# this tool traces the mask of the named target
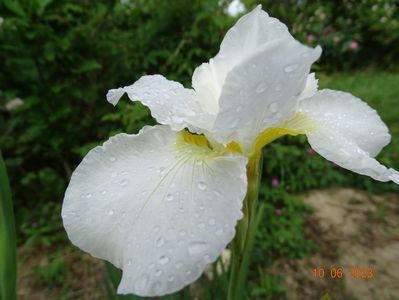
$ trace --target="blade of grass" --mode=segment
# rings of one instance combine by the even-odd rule
[[[0,150],[0,300],[12,300],[16,299],[16,238],[14,216],[11,196],[11,192],[5,165]]]

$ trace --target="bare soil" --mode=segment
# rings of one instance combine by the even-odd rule
[[[371,195],[365,192],[346,188],[335,188],[326,190],[310,192],[303,200],[314,209],[314,213],[306,219],[307,224],[306,229],[308,235],[318,244],[319,250],[312,257],[296,260],[282,260],[275,263],[272,268],[273,273],[284,275],[288,299],[320,299],[327,294],[332,299],[360,299],[370,300],[399,299],[399,195],[390,194],[382,195]],[[324,269],[324,277],[315,276],[314,269]],[[344,275],[339,279],[336,272],[341,267]]]

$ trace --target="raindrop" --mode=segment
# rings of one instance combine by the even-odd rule
[[[282,90],[282,85],[281,84],[277,84],[275,87],[275,91],[279,92],[280,91]]]
[[[127,265],[131,265],[132,263],[131,259],[130,261],[129,259]]]
[[[92,194],[90,193],[88,193],[84,196],[87,198],[91,198],[92,196]]]
[[[195,255],[200,253],[204,251],[209,247],[207,243],[203,242],[193,242],[189,244],[188,249],[188,250],[191,255]]]
[[[123,187],[127,186],[128,182],[128,180],[127,179],[123,179],[120,183],[121,186]]]
[[[109,210],[108,213],[108,215],[112,216],[114,213],[114,211],[113,210]]]
[[[212,226],[216,224],[216,223],[215,219],[209,219],[208,224]]]
[[[162,283],[160,282],[156,282],[154,283],[152,288],[155,293],[158,294],[162,286]]]
[[[166,200],[168,201],[172,201],[174,197],[173,196],[173,195],[169,193],[169,194],[166,195]]]
[[[186,234],[187,233],[183,230],[179,232],[181,233],[180,234],[181,236],[185,236]]]
[[[177,261],[175,265],[176,269],[180,269],[183,265],[183,264],[180,260],[178,263]]]
[[[198,184],[198,188],[201,190],[206,190],[207,186],[205,183],[206,182],[200,181]]]
[[[115,162],[116,160],[116,158],[112,156],[108,159],[112,162]]]
[[[269,106],[269,110],[273,113],[277,112],[278,108],[278,103],[276,102],[272,102]]]
[[[168,263],[169,262],[169,258],[167,256],[163,255],[159,258],[159,263],[162,265],[164,265]]]
[[[162,175],[164,174],[165,170],[165,168],[164,167],[160,167],[158,171],[159,174]]]
[[[257,93],[261,93],[265,91],[267,87],[267,85],[263,82],[261,82],[261,84],[260,82],[256,88],[256,91]]]
[[[156,244],[157,247],[161,247],[163,244],[164,246],[165,240],[161,237],[157,239]]]
[[[100,193],[103,195],[105,195],[107,193],[106,190],[104,190]]]
[[[112,172],[111,175],[112,178],[115,178],[117,176],[117,172]]]
[[[135,287],[138,291],[142,291],[146,290],[147,285],[148,281],[148,276],[146,275],[144,275],[138,279],[135,283]]]
[[[149,269],[153,269],[155,266],[155,264],[153,263],[149,264],[148,267]]]
[[[298,65],[296,64],[291,64],[293,65],[286,66],[284,69],[285,72],[288,73],[292,72],[293,71],[298,68]]]
[[[174,280],[174,276],[169,276],[168,279],[169,282],[173,282]]]
[[[157,271],[156,269],[155,276],[158,277],[162,275],[162,270],[158,269]]]

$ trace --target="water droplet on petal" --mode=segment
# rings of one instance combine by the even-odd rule
[[[166,200],[168,201],[172,201],[174,199],[173,195],[169,193],[169,194],[166,195]]]
[[[145,291],[147,286],[148,280],[148,276],[146,275],[141,276],[139,279],[136,280],[135,285],[136,290],[141,291]]]
[[[205,183],[206,182],[200,181],[198,184],[198,188],[201,190],[206,190],[207,186]]]
[[[189,244],[188,248],[189,254],[194,255],[198,254],[208,249],[208,244],[204,242],[193,242]]]
[[[223,233],[223,229],[219,229],[214,233],[218,236],[221,236]]]
[[[162,275],[162,270],[159,269],[155,271],[155,276],[158,277]]]
[[[168,278],[168,282],[173,282],[174,280],[174,276],[169,276]]]
[[[157,247],[161,247],[163,244],[164,246],[165,240],[161,237],[157,239],[156,244]]]
[[[123,179],[120,183],[121,186],[124,187],[128,185],[128,180],[127,179]]]
[[[277,84],[275,87],[275,91],[279,92],[280,91],[282,90],[282,85],[281,84]]]
[[[129,259],[127,265],[131,265],[132,263],[131,259],[130,261]]]
[[[109,210],[108,213],[108,215],[112,216],[114,213],[114,211],[113,210]]]
[[[169,262],[169,258],[167,256],[163,255],[159,258],[159,263],[162,265],[164,265],[168,263]]]
[[[212,226],[216,224],[216,223],[215,219],[209,219],[208,224]]]
[[[262,82],[261,83],[260,82],[256,88],[256,92],[258,93],[261,93],[265,91],[267,87],[266,83]]]
[[[108,159],[112,162],[116,161],[116,158],[113,156],[112,156]]]
[[[154,265],[156,264],[153,263],[149,264],[148,268],[151,269],[152,269],[156,266]]]
[[[291,64],[293,65],[289,65],[284,68],[284,71],[287,73],[289,73],[293,71],[298,68],[298,65],[296,64]]]
[[[178,263],[177,261],[175,265],[176,269],[180,269],[183,265],[184,264],[180,261],[178,261]]]
[[[272,102],[269,106],[269,110],[273,113],[277,112],[278,108],[278,103],[276,102]]]

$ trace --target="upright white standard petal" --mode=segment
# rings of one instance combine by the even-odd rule
[[[95,256],[109,261],[123,270],[123,276],[117,292],[123,294],[132,293],[143,296],[151,296],[162,295],[179,290],[199,277],[206,265],[214,261],[234,236],[236,222],[242,217],[241,208],[247,185],[246,172],[246,158],[239,155],[217,153],[206,147],[201,138],[174,132],[167,126],[146,127],[137,135],[120,134],[111,138],[102,146],[92,149],[75,171],[65,195],[62,211],[63,222],[69,237],[75,245]]]
[[[298,122],[294,120],[286,123],[286,128],[293,130],[298,130],[306,133],[310,144],[314,150],[327,159],[334,162],[340,166],[360,174],[367,175],[379,181],[393,181],[399,184],[399,173],[393,169],[389,169],[382,165],[374,158],[390,140],[390,136],[387,128],[378,115],[376,111],[371,108],[364,102],[348,93],[329,90],[322,90],[311,98],[307,98],[300,102],[299,113],[305,117],[300,118],[303,122]]]
[[[132,85],[121,88],[113,89],[109,90],[107,94],[107,100],[115,106],[120,99],[126,92],[130,100],[135,101],[139,101],[148,106],[153,117],[161,124],[165,124],[170,125],[172,129],[178,131],[184,128],[189,128],[196,132],[202,131],[196,126],[201,126],[205,128],[209,123],[208,116],[204,113],[193,90],[184,88],[180,83],[173,81],[167,79],[161,75],[147,75],[142,77]]]
[[[264,129],[275,125],[294,116],[299,96],[305,88],[311,64],[320,57],[321,51],[320,46],[313,49],[299,43],[291,35],[285,25],[276,19],[270,17],[258,6],[255,10],[241,18],[234,27],[230,29],[222,43],[220,51],[215,58],[197,68],[193,75],[193,87],[202,99],[206,97],[207,109],[218,112],[214,126],[211,131],[215,138],[223,144],[233,140],[239,143],[245,151],[249,150],[256,138]]]
[[[261,9],[261,5],[258,5],[254,10],[240,18],[237,22],[226,34],[221,44],[219,53],[207,63],[204,63],[195,70],[192,79],[192,84],[197,93],[201,94],[204,107],[210,111],[217,112],[219,109],[219,99],[223,85],[229,72],[244,61],[251,57],[266,45],[271,43],[276,40],[285,39],[292,39],[285,25],[274,18],[269,17],[268,14]]]

